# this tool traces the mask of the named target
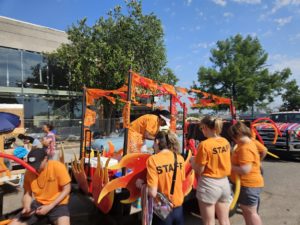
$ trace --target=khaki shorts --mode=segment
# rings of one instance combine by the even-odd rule
[[[231,191],[229,182],[227,177],[218,179],[216,178],[212,178],[203,176],[199,178],[199,179],[196,196],[199,201],[210,204],[214,204],[218,202],[222,202],[229,203],[229,202],[231,198]]]

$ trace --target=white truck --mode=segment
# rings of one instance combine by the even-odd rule
[[[263,125],[256,127],[263,140],[265,145],[269,151],[279,154],[284,157],[300,157],[300,111],[290,111],[286,112],[270,113],[270,117],[276,124],[282,133],[282,137],[278,136],[278,141],[274,144],[272,143],[274,136],[274,130]]]

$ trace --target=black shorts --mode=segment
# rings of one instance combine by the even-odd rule
[[[57,205],[46,215],[42,216],[34,214],[28,217],[24,217],[20,212],[17,216],[17,217],[20,222],[24,222],[28,224],[28,225],[36,223],[40,220],[48,219],[52,223],[54,223],[59,218],[65,216],[69,217],[70,216],[69,212],[68,205]],[[31,208],[34,212],[38,207],[42,206],[42,204],[34,200],[31,205]]]

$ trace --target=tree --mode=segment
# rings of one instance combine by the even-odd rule
[[[299,110],[300,108],[300,89],[298,85],[297,84],[296,80],[294,80],[287,82],[285,85],[285,93],[282,94],[283,105],[281,106],[280,110],[283,111]]]
[[[80,20],[77,24],[70,27],[67,32],[70,43],[64,44],[54,53],[48,55],[51,61],[55,61],[60,68],[67,68],[71,75],[70,79],[71,87],[75,90],[81,90],[84,83],[87,87],[94,87],[106,89],[114,89],[120,87],[124,82],[130,68],[160,82],[168,82],[168,76],[162,76],[164,71],[172,71],[166,67],[166,52],[163,40],[164,35],[161,22],[154,14],[142,15],[142,6],[140,1],[130,1],[126,3],[127,13],[122,13],[122,7],[116,6],[113,11],[110,11],[107,18],[102,17],[92,26],[87,26],[87,18]]]
[[[60,68],[66,68],[70,75],[69,79],[71,89],[78,91],[82,90],[83,86],[105,89],[116,89],[122,86],[125,82],[130,68],[133,70],[160,82],[170,82],[175,85],[177,79],[172,70],[166,67],[166,52],[164,44],[164,35],[161,22],[153,13],[145,16],[142,12],[142,6],[141,1],[126,1],[126,8],[128,10],[124,13],[121,7],[117,6],[104,17],[100,17],[94,25],[88,27],[86,18],[82,19],[76,25],[72,25],[67,31],[68,37],[70,43],[64,44],[54,53],[48,55],[50,61],[55,62]],[[104,104],[104,116],[109,119],[113,110],[110,102],[103,100]]]
[[[194,87],[214,94],[233,98],[235,104],[239,110],[246,111],[249,107],[253,107],[255,105],[265,104],[265,101],[272,102],[274,97],[282,92],[283,89],[282,84],[286,82],[291,73],[290,69],[285,69],[274,73],[270,73],[267,67],[266,62],[268,57],[267,53],[263,50],[259,40],[248,35],[245,39],[239,34],[224,41],[219,41],[216,43],[217,47],[212,49],[210,60],[212,64],[211,68],[201,67],[199,68],[198,75],[199,87],[194,81]]]

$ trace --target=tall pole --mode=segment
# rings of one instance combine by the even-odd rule
[[[173,106],[172,102],[173,104],[173,97],[171,93],[170,96],[170,114],[172,118],[173,114],[173,109],[172,104]]]
[[[237,120],[236,107],[235,109],[234,101],[236,93],[235,85],[233,84],[232,83],[231,92],[232,90],[231,101],[230,108],[232,119],[232,123],[235,124]]]
[[[85,140],[84,133],[84,122],[85,116],[86,100],[86,87],[85,84],[83,88],[82,103],[82,111],[81,128],[81,136],[80,141],[81,139],[80,146],[80,158],[79,156],[80,159],[85,156],[83,154],[84,150],[83,149]]]
[[[128,83],[127,98],[127,102],[131,102],[131,94],[132,88],[131,86],[132,82],[132,78],[131,69],[128,74]],[[123,151],[123,155],[124,157],[127,153],[128,145],[128,139],[129,129],[130,128],[126,127],[124,133],[124,140]],[[126,173],[126,169],[124,167],[122,170],[122,175],[123,177]],[[130,112],[130,107],[129,110]],[[130,105],[131,107],[131,104]]]
[[[48,121],[49,124],[50,118],[50,106],[49,102],[50,104],[49,99],[50,101],[49,92],[49,84],[50,86],[49,81],[49,67],[47,64],[47,77],[46,75],[47,81],[47,96],[49,100],[48,101],[47,111],[48,109],[47,113]]]
[[[186,113],[187,113],[186,110],[186,103],[183,103],[183,123],[182,127],[183,125],[182,129],[183,133],[182,134],[182,155],[186,156],[185,155],[185,150],[184,152],[185,148],[185,138],[186,132],[185,127]]]

